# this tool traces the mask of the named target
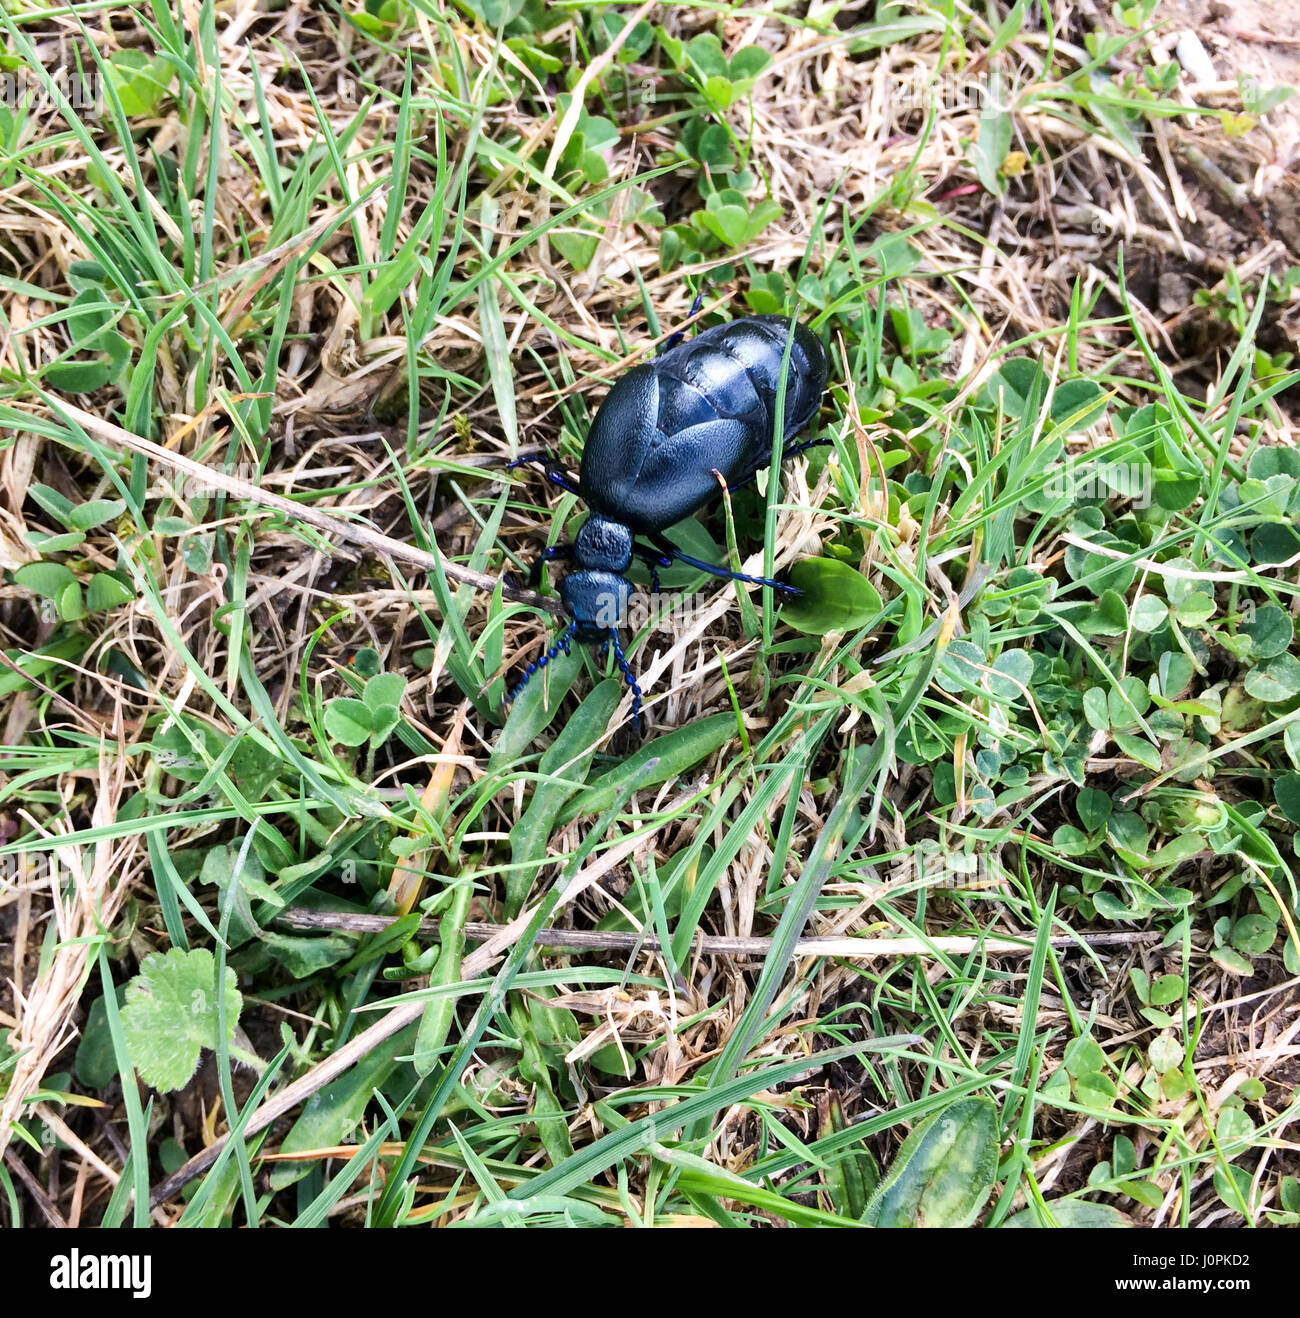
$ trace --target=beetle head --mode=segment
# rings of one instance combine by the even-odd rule
[[[633,588],[632,583],[616,572],[599,570],[580,570],[566,575],[560,583],[560,594],[567,611],[576,623],[575,636],[581,641],[592,643],[606,639],[610,631],[624,625]]]
[[[632,562],[633,532],[628,526],[593,513],[587,519],[579,530],[575,544],[577,562],[582,568],[617,574],[625,572]]]

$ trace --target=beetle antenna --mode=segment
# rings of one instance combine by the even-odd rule
[[[527,665],[524,676],[507,695],[503,703],[503,708],[508,707],[520,694],[534,675],[543,669],[561,653],[570,654],[571,641],[575,634],[578,626],[577,620],[572,620],[542,656],[536,661]]]
[[[635,728],[639,733],[641,724],[642,691],[627,660],[616,630],[611,628],[607,636],[619,668],[633,694],[632,717]]]

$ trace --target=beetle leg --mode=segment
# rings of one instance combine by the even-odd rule
[[[661,586],[657,569],[671,567],[672,560],[670,556],[658,550],[648,550],[638,546],[633,550],[649,570],[653,593],[657,595],[661,593]]]
[[[540,585],[545,565],[550,562],[571,559],[575,552],[575,546],[571,544],[559,544],[546,547],[531,566],[528,575],[528,584],[535,591]]]
[[[565,629],[538,660],[527,665],[523,677],[508,693],[503,702],[503,708],[507,708],[525,688],[532,677],[543,669],[561,653],[567,655],[571,654],[571,643],[578,625],[575,619]]]
[[[567,492],[576,496],[581,496],[581,491],[573,479],[561,468],[556,464],[548,463],[546,470],[547,479]]]
[[[666,557],[683,563],[711,575],[748,584],[764,586],[793,595],[801,593],[797,588],[776,580],[739,573],[719,565],[710,564],[687,555],[660,537],[654,536],[650,538]]]
[[[786,448],[782,455],[782,463],[799,454],[814,448],[824,446],[833,446],[833,441],[829,438],[817,438]]]
[[[544,452],[516,459],[507,464],[507,470],[513,470],[517,467],[531,463],[542,464],[547,479],[569,493],[581,496],[581,492],[571,476],[562,469],[553,455]]]
[[[760,466],[746,476],[732,484],[728,485],[728,493],[733,493],[751,484],[757,477],[760,471],[766,469],[765,466]]]
[[[672,333],[659,350],[661,354],[670,350],[682,342],[685,337],[685,330],[679,330]],[[702,287],[694,300],[687,318],[688,320],[698,312],[703,304],[705,295]]]

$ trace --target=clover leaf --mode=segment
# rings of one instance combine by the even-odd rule
[[[396,728],[401,718],[400,703],[406,687],[406,679],[397,674],[378,674],[367,682],[361,698],[341,697],[331,700],[325,711],[325,727],[331,737],[346,746],[357,747],[368,741],[374,746],[382,744]]]
[[[121,1020],[132,1063],[144,1083],[162,1091],[180,1090],[195,1073],[202,1049],[218,1047],[218,1003],[215,959],[208,949],[172,949],[165,953],[155,953],[145,958],[139,973],[128,984]],[[242,1005],[235,972],[227,967],[222,983],[227,1044],[233,1039]]]

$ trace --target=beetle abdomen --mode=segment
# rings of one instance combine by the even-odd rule
[[[666,353],[652,363],[660,381],[659,428],[667,435],[715,416],[742,421],[761,430],[770,451],[781,367],[791,323],[785,316],[750,316],[707,330]],[[806,326],[796,325],[790,354],[783,434],[787,441],[816,413],[825,386],[827,369],[822,345]]]
[[[588,503],[642,532],[666,528],[688,516],[719,493],[714,470],[734,485],[770,462],[781,364],[793,323],[783,316],[752,316],[706,330],[622,377],[599,408],[584,448],[579,487]],[[816,414],[827,380],[827,362],[821,343],[807,327],[795,324],[790,351],[782,434],[786,443]]]

